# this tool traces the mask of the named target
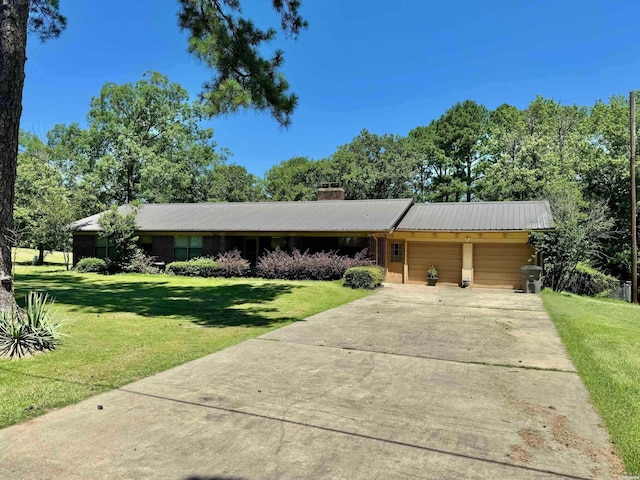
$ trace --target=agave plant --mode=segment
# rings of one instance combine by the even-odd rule
[[[26,297],[25,309],[23,312],[16,309],[2,313],[0,319],[0,356],[15,357],[19,358],[40,351],[53,350],[58,343],[61,335],[59,328],[60,323],[55,320],[55,314],[53,310],[54,301],[46,294],[41,294],[31,291]]]

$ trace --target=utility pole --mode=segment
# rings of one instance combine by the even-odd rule
[[[630,136],[631,140],[630,161],[631,193],[631,216],[632,256],[632,303],[638,304],[638,278],[637,245],[637,224],[636,201],[636,130],[635,107],[635,91],[630,91]]]

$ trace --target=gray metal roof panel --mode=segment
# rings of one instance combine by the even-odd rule
[[[545,201],[524,201],[520,202],[475,202],[414,204],[399,224],[396,230],[403,231],[417,230],[436,231],[501,231],[546,230],[554,228],[552,216],[549,203]]]
[[[290,202],[228,203],[160,204],[145,204],[141,206],[137,216],[138,231],[164,231],[259,232],[263,231],[284,232],[318,232],[325,231],[344,232],[391,231],[413,202],[409,199],[353,200]],[[101,230],[98,221],[100,213],[74,222],[74,231],[96,232]],[[124,206],[119,209],[123,211],[128,207]]]

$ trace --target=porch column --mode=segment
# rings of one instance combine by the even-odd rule
[[[462,280],[467,279],[471,280],[471,284],[473,284],[473,243],[462,243]]]

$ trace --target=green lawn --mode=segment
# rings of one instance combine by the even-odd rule
[[[31,260],[33,254],[24,254],[24,259],[18,258],[15,274],[16,291],[19,301],[29,289],[49,292],[55,298],[60,318],[65,319],[63,344],[55,351],[20,360],[0,360],[0,428],[37,416],[51,409],[73,403],[100,392],[106,391],[227,347],[319,312],[368,295],[366,291],[343,288],[340,282],[295,282],[248,279],[229,280],[176,277],[165,275],[143,275],[127,274],[108,276],[67,272],[63,265],[54,263],[39,267],[20,264]],[[46,262],[61,261],[55,257],[47,257]]]
[[[551,292],[545,290],[542,295],[545,306],[555,324],[564,343],[600,414],[625,464],[629,475],[640,475],[640,307],[625,303],[608,301]]]

